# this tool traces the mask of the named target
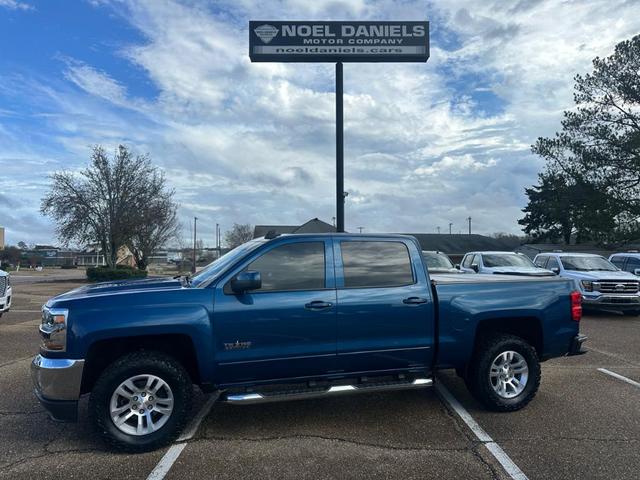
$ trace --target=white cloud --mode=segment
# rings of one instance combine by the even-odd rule
[[[6,8],[10,10],[24,10],[22,11],[31,10],[35,8],[31,5],[17,0],[0,0],[0,7]]]
[[[247,56],[248,19],[292,18],[355,19],[428,18],[432,23],[431,59],[425,64],[345,64],[345,187],[350,193],[347,202],[347,228],[366,227],[366,231],[435,231],[435,226],[461,225],[470,214],[480,232],[519,232],[516,221],[525,202],[523,188],[533,183],[542,162],[528,151],[537,136],[550,135],[559,127],[562,110],[572,106],[572,76],[589,71],[592,57],[609,55],[616,43],[640,31],[640,20],[631,1],[588,0],[579,3],[548,0],[514,2],[454,0],[443,2],[376,1],[228,0],[218,2],[130,1],[92,0],[97,8],[108,9],[140,32],[145,39],[115,52],[144,72],[157,90],[152,98],[135,98],[117,73],[66,58],[65,80],[76,90],[39,87],[39,98],[48,98],[50,135],[64,148],[55,158],[77,164],[87,157],[89,144],[127,142],[141,152],[150,152],[155,162],[164,168],[182,203],[181,214],[184,219],[197,213],[203,224],[201,231],[212,238],[215,223],[296,223],[318,216],[328,221],[334,214],[334,67],[330,64],[251,64]]]
[[[497,165],[496,159],[490,159],[486,162],[476,161],[470,154],[466,154],[460,157],[445,156],[440,160],[430,165],[418,167],[413,172],[419,176],[434,176],[445,175],[458,176],[465,173],[474,173]]]

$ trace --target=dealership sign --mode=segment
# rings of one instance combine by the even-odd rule
[[[425,21],[401,21],[341,22],[271,21],[250,21],[249,30],[250,59],[254,62],[426,62],[429,57],[429,23]]]

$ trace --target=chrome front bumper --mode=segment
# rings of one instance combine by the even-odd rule
[[[0,313],[3,313],[9,311],[11,304],[12,290],[10,286],[5,292],[3,296],[0,297]]]
[[[77,416],[77,403],[80,396],[82,377],[84,365],[84,360],[78,359],[52,359],[37,355],[33,360],[31,366],[31,374],[34,385],[35,393],[39,400],[55,420],[74,421]]]
[[[619,310],[640,310],[640,295],[626,295],[604,294],[596,296],[583,295],[583,306],[586,307]]]

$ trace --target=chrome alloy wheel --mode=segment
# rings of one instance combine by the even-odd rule
[[[497,356],[492,362],[489,375],[490,382],[495,392],[502,398],[513,398],[519,395],[526,387],[529,371],[528,365],[524,357],[516,351],[505,351]]]
[[[164,426],[169,419],[173,411],[174,399],[171,389],[167,383],[159,377],[149,374],[132,376],[120,384],[112,394],[110,402],[110,417],[116,427],[125,434],[141,436],[150,434]]]

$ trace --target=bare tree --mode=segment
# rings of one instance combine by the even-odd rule
[[[244,243],[245,243],[253,238],[253,227],[249,224],[240,224],[234,223],[233,228],[225,233],[225,242],[229,248],[234,248]]]
[[[137,261],[145,262],[151,252],[176,231],[176,208],[172,200],[174,192],[166,188],[164,176],[151,163],[148,155],[133,155],[125,146],[120,145],[111,159],[101,146],[94,146],[90,165],[79,173],[69,172],[57,172],[52,175],[52,187],[41,202],[41,212],[52,217],[56,221],[58,238],[66,245],[72,242],[83,244],[99,244],[109,266],[114,267],[117,261],[117,252],[124,245],[129,246]]]
[[[154,169],[153,174],[149,177],[145,189],[136,199],[139,217],[127,244],[134,257],[138,269],[144,269],[148,266],[150,257],[159,249],[165,246],[170,239],[178,237],[180,228],[177,219],[177,205],[173,200],[174,191],[166,188],[163,174]]]

